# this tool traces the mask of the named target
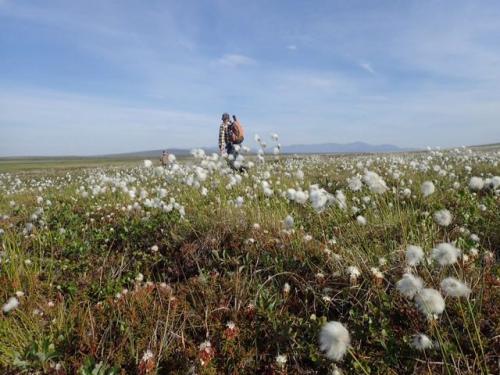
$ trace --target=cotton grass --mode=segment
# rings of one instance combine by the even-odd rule
[[[332,321],[325,324],[321,329],[319,337],[320,349],[324,353],[326,357],[334,361],[341,361],[350,345],[351,339],[348,331],[341,322]]]
[[[402,278],[396,284],[396,289],[404,296],[412,300],[416,294],[421,290],[422,290],[424,285],[423,281],[420,277],[413,275],[409,273],[405,273]]]
[[[6,303],[2,306],[2,311],[6,314],[17,308],[19,305],[19,300],[15,297],[10,297]]]
[[[437,290],[430,288],[425,288],[418,291],[415,296],[415,301],[416,305],[420,312],[430,319],[440,314],[444,311],[445,307],[445,303],[443,298],[441,294]]]
[[[421,247],[413,245],[409,245],[407,248],[406,253],[406,263],[410,266],[416,266],[420,264],[424,257],[424,253]]]
[[[457,262],[460,255],[461,251],[453,245],[449,243],[441,243],[436,247],[432,249],[432,259],[439,263],[442,267],[443,266],[451,265]]]
[[[449,210],[445,209],[443,209],[436,212],[435,212],[433,216],[436,223],[441,226],[446,227],[450,225],[452,221],[452,216]]]
[[[421,186],[421,191],[424,197],[428,197],[429,196],[435,192],[435,187],[432,181],[425,181]]]
[[[441,289],[446,296],[459,298],[460,297],[464,297],[468,298],[472,291],[466,284],[455,278],[451,277],[447,277],[441,281],[440,286]]]
[[[411,343],[410,346],[415,349],[421,351],[432,349],[434,346],[432,341],[427,335],[420,333],[415,335],[414,335]]]

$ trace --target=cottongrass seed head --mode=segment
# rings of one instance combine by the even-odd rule
[[[396,283],[396,287],[399,292],[404,296],[410,299],[414,298],[418,291],[422,290],[424,285],[423,281],[420,277],[413,275],[409,273],[405,273],[402,278]]]
[[[287,360],[287,356],[286,355],[280,354],[281,355],[277,355],[275,359],[276,363],[279,368],[284,368],[286,364]]]
[[[410,266],[417,266],[422,261],[424,257],[424,253],[421,247],[413,245],[409,245],[407,248],[406,253],[406,263]]]
[[[15,297],[10,297],[6,303],[2,306],[2,311],[7,314],[8,313],[13,310],[19,306],[19,300]]]
[[[435,221],[438,225],[443,226],[445,227],[450,225],[452,221],[452,216],[449,210],[445,209],[441,209],[443,210],[436,211],[433,216]]]
[[[415,349],[421,351],[423,351],[427,349],[432,349],[434,345],[433,344],[432,340],[426,335],[421,333],[414,335],[411,343],[410,346]]]
[[[470,190],[477,191],[481,190],[484,186],[484,181],[482,178],[478,177],[472,177],[469,182],[469,186]]]
[[[348,331],[341,322],[332,321],[325,324],[321,329],[319,338],[320,350],[324,352],[326,357],[334,361],[341,361],[350,345],[350,335]]]
[[[367,224],[367,220],[364,216],[358,215],[360,216],[357,216],[356,220],[359,225],[363,226]]]
[[[464,297],[468,298],[471,292],[471,290],[466,284],[455,278],[451,277],[447,277],[441,281],[440,285],[441,289],[446,296],[453,297]]]
[[[421,186],[421,191],[424,197],[427,197],[435,192],[435,188],[434,184],[430,181],[425,181]]]
[[[456,263],[461,253],[461,251],[450,243],[442,243],[432,250],[432,258],[436,261],[442,266],[450,265]]]
[[[417,308],[423,313],[426,317],[431,318],[442,313],[445,308],[445,302],[441,294],[437,290],[430,288],[424,288],[416,293],[415,300]]]

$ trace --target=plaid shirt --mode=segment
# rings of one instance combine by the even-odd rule
[[[219,149],[221,154],[225,153],[227,148],[227,144],[230,143],[230,139],[229,128],[230,123],[229,122],[225,123],[224,122],[220,124],[219,133]]]

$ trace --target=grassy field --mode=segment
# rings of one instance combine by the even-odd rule
[[[137,160],[0,160],[0,305],[0,367],[2,373],[101,374],[499,374],[500,328],[498,251],[500,244],[500,160],[497,150],[464,149],[406,154],[251,158],[248,173],[234,173],[224,160],[198,153],[191,159],[172,162],[166,169]]]

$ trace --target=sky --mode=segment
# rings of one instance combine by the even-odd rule
[[[249,146],[255,132],[266,138],[275,131],[283,145],[328,142],[344,143],[362,141],[374,144],[392,144],[404,147],[447,147],[500,142],[500,1],[397,1],[322,1],[225,0],[141,1],[124,0],[46,1],[0,0],[0,156],[37,155],[92,155],[178,147],[185,148],[216,146],[221,114],[227,112],[238,115],[245,127]]]

